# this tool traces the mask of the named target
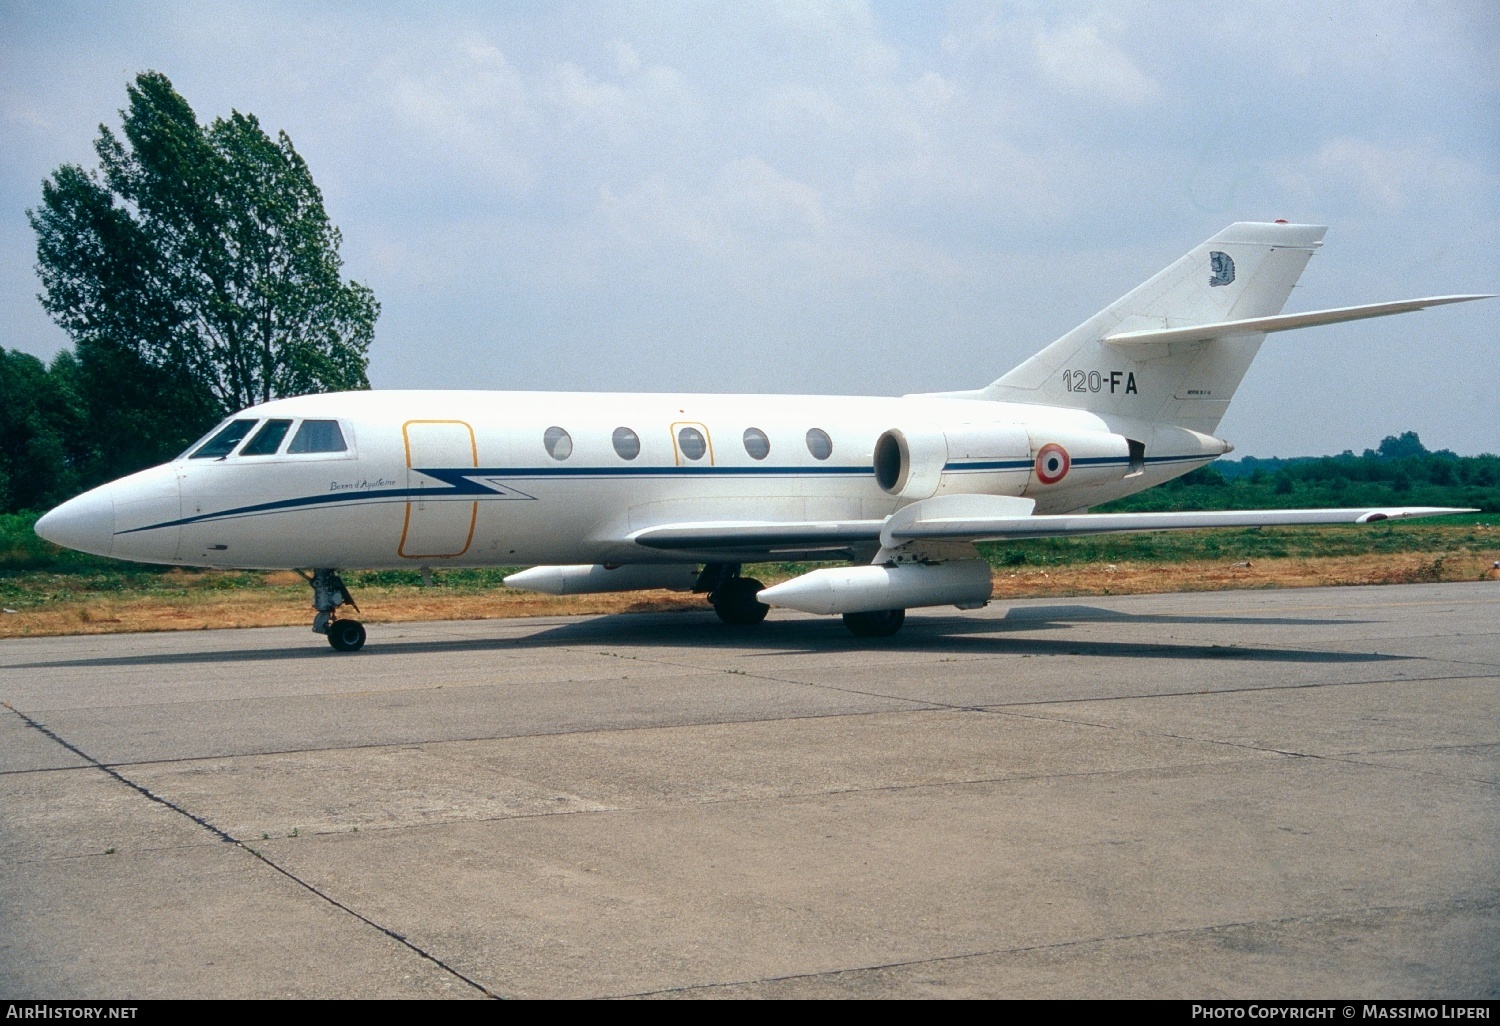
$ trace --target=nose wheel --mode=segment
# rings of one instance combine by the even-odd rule
[[[358,620],[347,619],[332,622],[327,628],[327,638],[330,645],[336,650],[344,652],[358,651],[364,645],[366,638],[366,630]]]
[[[310,575],[297,571],[313,588],[313,605],[316,611],[312,627],[313,632],[325,635],[331,647],[340,652],[354,652],[362,648],[366,639],[366,630],[358,620],[337,617],[337,611],[346,604],[358,612],[357,604],[337,572],[331,569],[317,569]]]

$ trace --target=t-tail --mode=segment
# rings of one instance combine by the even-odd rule
[[[1183,427],[1212,436],[1268,332],[1386,315],[1486,297],[1467,295],[1401,301],[1286,315],[1281,311],[1312,255],[1322,244],[1325,226],[1243,222],[1231,225],[977,394],[979,398],[1082,409],[1102,415]]]

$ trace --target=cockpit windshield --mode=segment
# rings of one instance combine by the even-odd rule
[[[189,458],[195,459],[224,458],[240,443],[258,421],[254,419],[237,419],[231,421],[213,435],[208,441],[192,452]]]
[[[346,452],[347,446],[337,420],[304,420],[287,450],[289,454],[326,453]]]
[[[263,426],[240,451],[239,456],[252,456],[275,455],[293,422],[288,419],[273,419],[267,421]]]

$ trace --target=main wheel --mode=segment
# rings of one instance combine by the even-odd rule
[[[330,645],[338,651],[347,652],[357,651],[364,645],[366,638],[366,630],[359,621],[350,619],[335,620],[328,626],[327,637]]]
[[[757,624],[765,619],[770,607],[757,599],[757,595],[765,587],[758,580],[738,577],[725,581],[713,595],[713,605],[716,613],[724,623],[733,626],[749,626]]]
[[[894,609],[844,614],[843,618],[846,628],[857,637],[888,637],[895,634],[903,625],[905,617],[905,609]]]

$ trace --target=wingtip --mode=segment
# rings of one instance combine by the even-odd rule
[[[1361,524],[1375,523],[1387,520],[1409,519],[1413,518],[1464,514],[1482,512],[1480,508],[1414,507],[1388,508],[1371,510],[1358,517],[1355,522]]]

